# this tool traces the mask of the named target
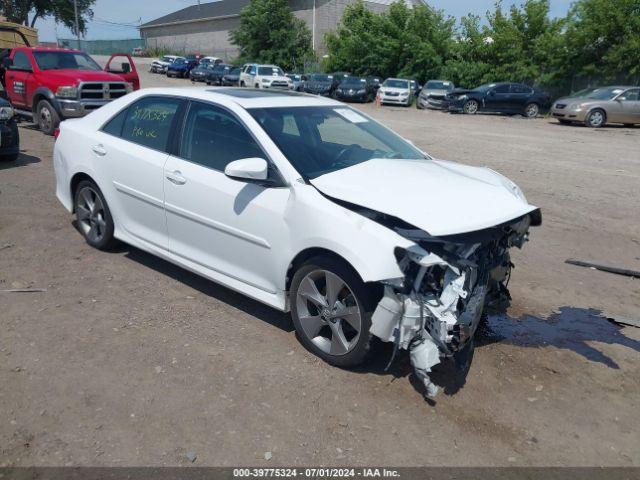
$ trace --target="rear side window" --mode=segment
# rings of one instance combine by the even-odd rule
[[[502,84],[504,85],[499,85],[494,89],[495,93],[503,94],[504,93],[509,93],[510,91],[510,85],[508,84]]]
[[[526,85],[520,84],[513,84],[511,87],[511,92],[514,93],[525,94],[529,94],[533,93],[533,92],[532,88]]]
[[[125,109],[119,113],[106,123],[102,130],[104,132],[114,136],[120,137],[122,133],[122,129],[124,122],[128,109]]]
[[[146,97],[134,103],[128,108],[122,131],[121,138],[125,140],[160,151],[167,151],[170,130],[180,104],[182,100],[168,97]]]

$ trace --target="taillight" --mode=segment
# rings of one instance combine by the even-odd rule
[[[54,138],[56,139],[58,138],[60,133],[60,129],[59,128],[55,128],[54,131]]]

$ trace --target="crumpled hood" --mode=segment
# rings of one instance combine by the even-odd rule
[[[62,85],[76,85],[80,82],[122,82],[123,78],[117,75],[104,71],[81,70],[75,69],[59,69],[57,70],[47,70],[42,73],[46,73],[46,79],[53,84]]]
[[[531,212],[538,208],[519,199],[513,192],[511,182],[501,175],[486,168],[474,167],[438,160],[374,159],[315,178],[311,182],[319,191],[330,197],[364,207],[396,217],[434,236],[443,236],[475,231],[501,224]]]
[[[449,90],[439,89],[426,89],[421,92],[424,96],[432,95],[445,96],[446,96],[446,94],[450,92]]]

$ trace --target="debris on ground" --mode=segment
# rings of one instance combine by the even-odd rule
[[[265,460],[271,460],[272,456],[272,452],[268,451],[266,452],[265,452],[264,456]]]
[[[565,263],[569,264],[593,269],[615,274],[636,278],[640,278],[640,271],[633,270],[612,266],[597,263],[589,262],[573,259],[567,259]]]
[[[14,289],[8,289],[0,290],[1,293],[43,293],[47,291],[46,289],[42,289],[22,288],[16,288]]]
[[[191,463],[195,462],[196,458],[197,460],[197,456],[196,452],[187,452],[185,456]]]

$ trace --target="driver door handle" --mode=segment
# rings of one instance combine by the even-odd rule
[[[186,179],[184,178],[179,170],[174,171],[166,174],[166,177],[168,180],[176,185],[183,185],[186,183]]]

